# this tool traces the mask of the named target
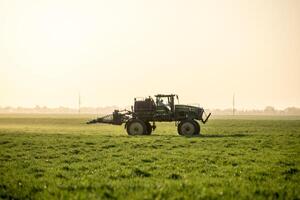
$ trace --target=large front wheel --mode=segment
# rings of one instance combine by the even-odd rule
[[[147,129],[146,125],[143,121],[136,119],[133,120],[128,123],[126,128],[127,130],[128,135],[143,135],[147,133]]]
[[[201,128],[198,122],[194,120],[193,121],[196,127],[196,133],[195,131],[194,135],[200,135],[200,132]]]
[[[199,125],[196,121],[192,120],[183,120],[185,121],[181,121],[178,126],[178,131],[179,135],[188,136],[198,135],[200,131],[200,129]]]

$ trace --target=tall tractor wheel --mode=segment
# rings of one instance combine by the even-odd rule
[[[178,133],[181,135],[186,136],[190,136],[197,135],[200,131],[200,127],[198,123],[196,121],[192,120],[183,120],[185,121],[181,121],[178,126]]]
[[[195,123],[196,129],[196,133],[195,131],[194,135],[200,135],[200,131],[201,129],[199,123],[197,121],[193,120],[193,122]]]
[[[132,119],[134,120],[129,121],[126,127],[128,135],[145,135],[147,132],[147,128],[146,124],[142,121],[137,119]]]
[[[145,124],[147,129],[147,133],[145,134],[150,135],[151,135],[152,131],[152,127],[150,123],[151,122],[145,122]]]

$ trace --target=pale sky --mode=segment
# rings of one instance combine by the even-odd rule
[[[153,95],[157,93],[177,93],[180,97],[180,103],[198,103],[205,108],[230,108],[232,103],[232,94],[236,94],[236,105],[238,109],[263,108],[268,105],[283,108],[290,106],[300,106],[300,0],[143,0],[8,0],[0,0],[0,106],[21,106],[32,107],[36,105],[53,107],[60,106],[77,107],[79,91],[82,97],[82,106],[101,106],[116,105],[120,107],[133,104],[133,98]]]

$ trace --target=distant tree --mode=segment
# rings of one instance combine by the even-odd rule
[[[284,112],[285,114],[292,115],[300,115],[300,108],[294,107],[289,107],[285,109]]]
[[[264,113],[267,114],[276,114],[276,112],[275,108],[271,106],[267,106],[264,110]]]

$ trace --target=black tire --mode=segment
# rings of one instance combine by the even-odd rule
[[[194,122],[196,127],[196,131],[195,131],[194,135],[200,135],[200,131],[201,129],[199,123],[197,121],[193,120],[193,122]]]
[[[183,120],[185,121],[181,121],[178,126],[178,131],[179,135],[188,136],[192,136],[196,134],[197,134],[198,128],[198,127],[195,122],[194,120]],[[199,130],[200,132],[200,129]]]
[[[151,122],[145,122],[145,124],[147,129],[147,133],[145,134],[150,135],[151,135],[152,131],[152,127],[150,123]]]
[[[138,119],[132,119],[134,120],[130,120],[127,125],[126,128],[128,135],[145,135],[147,133],[147,129],[146,124],[142,121]]]

